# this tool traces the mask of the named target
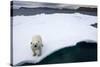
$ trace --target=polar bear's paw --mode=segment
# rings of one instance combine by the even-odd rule
[[[36,53],[34,53],[33,56],[36,56]]]

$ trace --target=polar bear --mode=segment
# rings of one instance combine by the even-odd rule
[[[32,37],[31,47],[33,54],[33,56],[37,56],[35,55],[41,56],[42,48],[43,46],[41,36],[37,35]]]

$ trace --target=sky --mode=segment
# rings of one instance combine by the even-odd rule
[[[79,8],[79,6],[89,7],[93,8],[97,6],[95,6],[91,5],[93,6],[87,5],[89,6],[85,5],[76,5],[68,4],[54,3],[46,3],[40,2],[36,2],[33,0],[34,1],[30,0],[13,0],[14,2],[14,6],[13,4],[14,8],[18,9],[17,8],[23,7],[22,6],[26,7],[30,7],[34,8],[42,6],[40,7],[48,7],[57,8],[61,8],[59,9],[64,8],[75,9]]]
[[[65,8],[76,9],[80,7],[76,5],[71,5],[67,4],[66,6],[66,4],[62,4],[52,3],[44,3],[38,2],[26,1],[28,2],[24,1],[15,1],[13,2],[14,4],[13,3],[14,8],[26,7],[30,7],[34,8],[39,7],[46,7],[59,8]]]

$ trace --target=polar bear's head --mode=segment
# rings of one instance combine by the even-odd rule
[[[37,36],[33,36],[32,38],[31,45],[32,49],[38,49],[42,47],[43,45],[42,44],[42,40],[40,36],[38,34]]]
[[[31,43],[32,47],[37,48],[39,47],[39,41],[32,41]]]

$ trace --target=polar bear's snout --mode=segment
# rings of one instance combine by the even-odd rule
[[[42,48],[43,46],[41,37],[38,35],[33,37],[32,38],[31,47],[33,54],[33,56],[37,56],[35,55],[41,56],[42,52],[41,54],[42,50]]]
[[[37,43],[36,45],[33,46],[36,47],[37,47]]]

